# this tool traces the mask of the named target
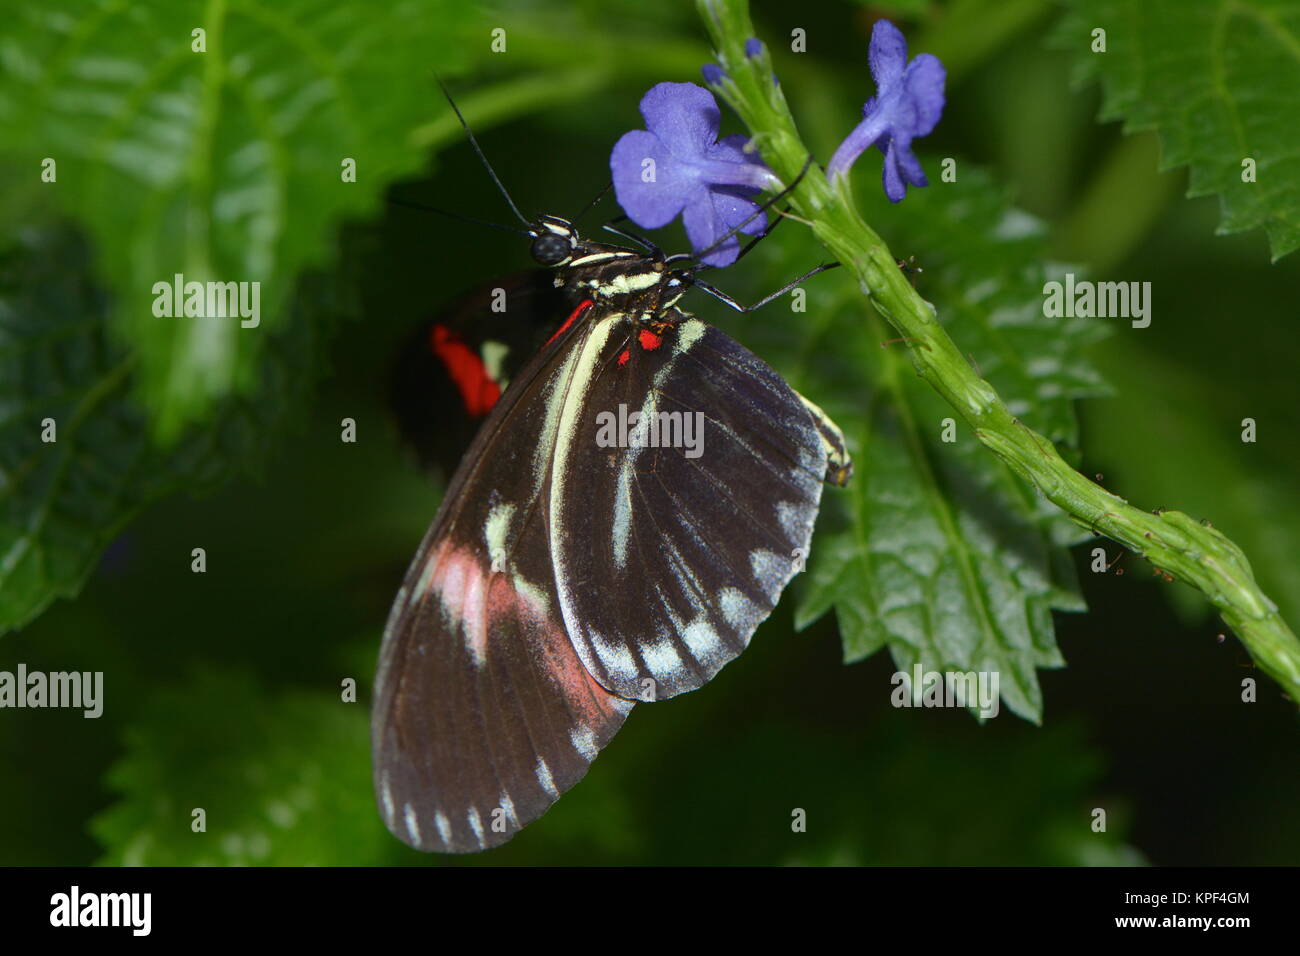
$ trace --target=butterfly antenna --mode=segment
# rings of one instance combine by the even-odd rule
[[[531,224],[529,220],[523,216],[494,170],[480,146],[458,107],[440,78],[435,75],[435,79],[467,135],[469,141],[498,189],[518,219],[527,226]]]
[[[389,197],[388,202],[393,205],[422,210],[460,221],[492,228],[518,235],[529,236],[529,231],[510,226],[491,222],[464,215],[415,201]]]
[[[598,203],[606,196],[613,186],[613,184],[610,180],[590,202],[586,204],[578,214],[570,221],[575,224]]]

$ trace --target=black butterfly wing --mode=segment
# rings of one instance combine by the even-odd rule
[[[496,405],[452,479],[442,505],[405,578],[386,627],[377,676],[372,728],[375,791],[386,826],[402,841],[425,851],[473,852],[505,842],[581,778],[594,757],[620,727],[632,705],[601,687],[583,666],[565,632],[551,568],[546,507],[560,406],[580,375],[576,365],[590,326],[579,322],[532,360]]]
[[[827,471],[828,447],[813,411],[769,366],[722,332],[685,315],[675,325],[618,337],[597,353],[598,371],[585,391],[572,393],[559,433],[557,465],[551,492],[551,555],[566,628],[582,661],[602,685],[623,697],[642,700],[662,699],[700,687],[746,647],[756,627],[772,610],[786,584],[804,565]],[[624,418],[634,410],[642,427],[639,444],[660,441],[660,447],[612,448],[608,446],[611,415]],[[669,444],[693,441],[694,447],[661,447],[666,436]],[[654,415],[658,437],[647,427]]]

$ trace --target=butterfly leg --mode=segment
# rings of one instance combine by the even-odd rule
[[[719,248],[733,237],[739,234],[744,227],[781,201],[795,189],[810,167],[813,161],[811,155],[806,160],[799,173],[791,183],[761,205],[748,217],[728,230],[711,245],[702,250],[689,254],[683,254],[671,257],[669,261],[693,258],[700,262],[700,267],[704,268],[703,259]],[[755,241],[766,236],[770,229],[755,237]]]
[[[777,299],[794,288],[807,279],[817,274],[839,266],[839,262],[833,262],[820,265],[790,282],[775,292],[748,306],[743,305],[727,294],[709,284],[694,278],[690,279],[691,284],[722,302],[729,307],[739,312],[744,313],[752,312]]]
[[[663,259],[663,252],[659,247],[649,240],[644,238],[637,234],[618,228],[616,224],[627,221],[628,217],[624,214],[604,224],[603,229],[619,237],[638,244],[644,248],[657,258]]]

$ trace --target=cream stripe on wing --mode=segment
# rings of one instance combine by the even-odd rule
[[[575,614],[569,582],[569,567],[561,533],[564,523],[563,504],[567,473],[560,463],[568,461],[574,442],[581,440],[578,434],[581,414],[598,369],[598,360],[614,330],[626,317],[622,314],[615,314],[603,320],[591,329],[574,366],[574,373],[565,392],[555,434],[550,475],[550,536],[549,545],[557,595],[566,630],[574,647],[587,670],[594,674],[599,672],[591,647]]]

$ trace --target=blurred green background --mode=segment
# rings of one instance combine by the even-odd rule
[[[1121,573],[1091,574],[1089,545],[1072,549],[1089,612],[1055,615],[1065,669],[1042,671],[1042,727],[1008,712],[982,726],[963,711],[893,710],[887,655],[845,667],[833,614],[796,633],[788,596],[745,654],[702,691],[636,710],[583,782],[506,847],[466,861],[422,857],[384,833],[371,798],[366,704],[383,623],[405,567],[437,507],[438,493],[399,444],[386,405],[387,375],[400,339],[458,293],[529,263],[517,238],[382,204],[379,191],[336,228],[288,216],[284,230],[305,229],[303,266],[327,266],[295,287],[295,322],[319,329],[304,341],[285,330],[270,348],[285,369],[312,366],[320,379],[266,396],[244,382],[253,409],[276,423],[256,442],[210,448],[236,475],[204,479],[205,494],[161,495],[111,540],[79,598],[60,601],[0,642],[0,668],[104,670],[106,714],[96,721],[65,711],[0,711],[0,864],[169,863],[355,863],[1294,864],[1300,860],[1300,792],[1295,705],[1261,676],[1258,703],[1241,703],[1241,679],[1258,673],[1198,597],[1129,557]],[[913,3],[754,4],[754,18],[809,144],[824,161],[871,91],[865,51],[873,19],[887,14],[906,29],[914,51],[938,52],[951,70],[945,119],[918,152],[934,183],[943,155],[983,168],[1019,208],[1046,221],[1050,257],[1111,278],[1153,282],[1154,322],[1141,332],[1120,323],[1088,355],[1114,392],[1081,402],[1081,468],[1135,503],[1208,517],[1244,547],[1267,590],[1297,619],[1297,341],[1300,259],[1272,263],[1262,232],[1216,237],[1217,199],[1186,199],[1187,171],[1160,172],[1157,136],[1097,123],[1101,91],[1071,84],[1078,54],[1060,47],[1062,8],[1050,3]],[[487,5],[445,29],[465,37],[393,86],[363,92],[415,104],[419,168],[402,171],[393,193],[504,222],[508,212],[448,114],[429,72],[441,72],[474,120],[482,145],[525,212],[575,213],[607,180],[609,147],[639,121],[634,104],[652,82],[694,80],[709,54],[692,6],[585,2]],[[820,261],[816,246],[794,225],[714,283],[746,302]],[[879,156],[865,157],[854,181],[872,222],[900,256],[917,255],[921,294],[943,263],[899,239],[912,197],[894,209],[878,199]],[[76,213],[11,175],[0,211],[7,244],[27,242],[33,228]],[[45,255],[55,282],[69,269],[102,286],[109,255],[91,228],[86,259],[60,245]],[[746,331],[802,320],[779,306],[741,322],[701,295],[689,307],[760,350]],[[483,31],[499,21],[511,30],[511,53],[491,55]],[[834,273],[810,282],[810,309],[837,289]],[[790,54],[784,41],[794,26],[808,30],[809,54]],[[351,676],[362,686],[360,703],[339,702],[340,681]],[[1259,421],[1259,442],[1240,443],[1240,419]],[[207,549],[207,573],[189,573],[191,548]],[[818,401],[816,356],[799,387]],[[190,833],[192,807],[207,809],[208,833]],[[339,442],[342,418],[357,420],[359,442]],[[807,810],[807,833],[790,832],[793,809]],[[255,383],[286,374],[251,363]],[[1108,810],[1107,833],[1090,828],[1097,807]],[[328,307],[312,304],[316,286],[329,286]],[[660,238],[680,249],[680,231]]]

